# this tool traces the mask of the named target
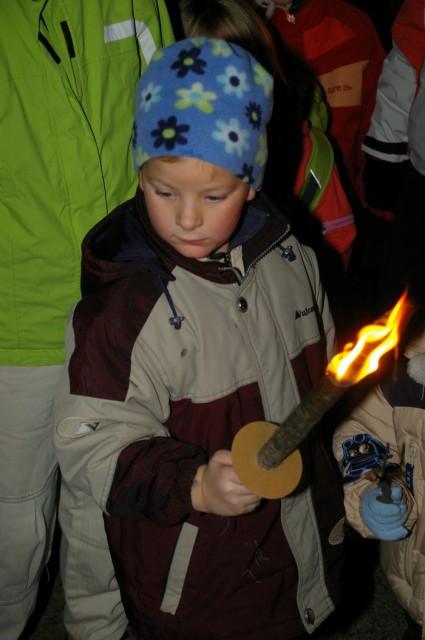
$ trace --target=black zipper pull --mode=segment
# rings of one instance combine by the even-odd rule
[[[277,248],[281,255],[290,262],[291,262],[296,260],[296,256],[292,248],[292,246],[285,247],[281,245],[280,244]]]

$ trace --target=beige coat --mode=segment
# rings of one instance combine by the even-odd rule
[[[351,439],[357,435],[357,442],[362,441],[363,450],[369,446],[371,451],[380,444],[384,448],[389,443],[391,456],[387,462],[400,465],[395,479],[404,486],[406,499],[409,505],[409,517],[405,526],[409,529],[409,534],[404,540],[380,543],[382,566],[393,590],[403,606],[416,621],[422,625],[424,618],[425,584],[425,514],[424,505],[425,477],[425,331],[409,344],[404,357],[399,360],[396,372],[374,389],[353,412],[349,419],[338,428],[334,438],[334,450],[344,476],[346,514],[348,522],[364,537],[374,537],[363,522],[360,513],[361,496],[372,486],[371,481],[363,477],[364,470],[358,464],[353,473],[353,460],[347,452],[357,449]],[[372,437],[372,442],[362,438],[362,433]],[[373,466],[373,454],[365,466]],[[425,628],[421,637],[425,638]]]

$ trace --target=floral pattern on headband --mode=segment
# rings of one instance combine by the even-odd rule
[[[184,49],[179,53],[178,58],[171,66],[172,70],[178,69],[177,76],[179,78],[184,78],[190,71],[198,75],[203,75],[205,72],[205,67],[207,66],[207,62],[200,57],[201,51],[198,47],[194,47],[188,50]]]
[[[189,132],[190,126],[186,124],[177,124],[177,118],[173,115],[166,120],[161,118],[158,122],[158,128],[151,131],[151,136],[155,138],[154,147],[157,148],[164,145],[168,151],[173,150],[176,145],[187,145],[188,139],[181,134]]]
[[[214,108],[211,101],[217,100],[217,94],[212,91],[205,91],[202,83],[196,82],[187,89],[183,88],[176,91],[176,94],[181,98],[173,104],[178,109],[186,109],[193,105],[203,113],[208,114],[213,112]]]

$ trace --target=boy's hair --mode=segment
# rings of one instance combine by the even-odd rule
[[[181,156],[195,158],[215,164],[229,171],[248,185],[256,189],[260,189],[267,158],[266,126],[271,114],[273,98],[273,81],[271,76],[257,60],[238,45],[215,38],[200,37],[180,41],[155,53],[137,88],[133,144],[134,159],[137,168],[151,158],[167,156]]]

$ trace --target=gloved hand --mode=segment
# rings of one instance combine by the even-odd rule
[[[371,532],[381,540],[392,541],[401,539],[407,536],[408,530],[402,526],[406,522],[408,514],[407,512],[408,508],[406,504],[401,504],[403,493],[401,486],[396,483],[392,482],[390,486],[392,503],[386,503],[377,499],[382,495],[382,491],[380,487],[373,488],[367,491],[363,496],[361,503],[361,514],[365,523]]]

